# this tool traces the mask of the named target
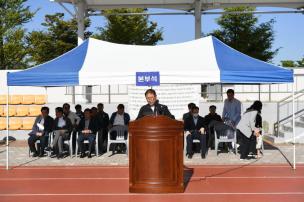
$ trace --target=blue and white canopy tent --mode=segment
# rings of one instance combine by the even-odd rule
[[[136,84],[136,72],[160,72],[160,84],[190,84],[213,83],[240,83],[244,84],[271,83],[293,83],[293,70],[282,68],[247,56],[228,46],[213,36],[207,37],[183,43],[169,45],[147,46],[129,45],[115,44],[90,38],[77,47],[66,53],[50,61],[32,68],[17,72],[8,73],[7,78],[7,86],[66,86],[89,85],[130,84]],[[294,169],[295,167],[295,156],[294,158]],[[295,139],[295,129],[294,134]]]
[[[85,41],[79,46],[57,58],[41,65],[22,71],[8,74],[8,86],[63,86],[86,85],[121,84],[135,84],[136,80],[135,78],[136,72],[160,72],[160,81],[162,84],[181,83],[183,84],[192,83],[280,83],[293,82],[293,71],[283,68],[254,59],[231,48],[212,36],[211,36],[183,43],[169,45],[147,46],[125,45],[106,42],[97,40],[92,38]]]

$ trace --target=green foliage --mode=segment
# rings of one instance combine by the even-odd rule
[[[27,42],[29,45],[29,52],[32,65],[40,64],[53,59],[61,55],[77,46],[77,22],[74,18],[65,22],[63,13],[57,13],[53,15],[46,15],[45,20],[42,24],[46,29],[48,31],[35,31],[31,32],[27,38]],[[90,22],[88,18],[85,21],[85,29],[90,26]],[[85,38],[87,38],[92,34],[89,32],[85,32]]]
[[[255,58],[265,61],[271,61],[272,59],[278,51],[278,49],[272,51],[272,44],[274,40],[274,36],[273,25],[275,21],[273,19],[269,21],[264,23],[258,24],[258,18],[251,13],[233,14],[224,14],[216,20],[221,28],[207,35],[212,35],[216,37],[228,45],[241,52]],[[230,12],[254,11],[256,8],[248,7],[234,7],[232,8],[226,8],[225,11]]]
[[[290,60],[283,60],[282,62],[281,60],[281,65],[284,67],[296,67],[296,65],[294,61]]]
[[[162,35],[162,29],[157,29],[157,23],[149,21],[147,16],[137,15],[130,15],[126,16],[116,15],[109,15],[116,13],[141,13],[145,11],[144,9],[115,9],[104,11],[104,12],[107,23],[105,27],[98,27],[99,32],[92,37],[111,42],[125,44],[150,45],[155,45],[158,41],[163,40]]]
[[[304,56],[301,60],[295,61],[289,60],[285,60],[281,61],[281,65],[284,67],[304,67]]]
[[[27,1],[25,0],[0,0],[0,69],[19,69],[27,67],[27,47],[25,39],[24,40],[25,35],[25,31],[22,27],[22,25],[30,21],[35,13],[36,12],[30,12],[29,7],[25,7],[23,4]]]

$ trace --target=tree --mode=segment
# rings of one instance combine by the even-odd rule
[[[0,69],[19,69],[27,67],[27,53],[25,39],[25,31],[22,27],[22,25],[30,21],[36,12],[30,12],[28,5],[26,8],[23,4],[27,1],[25,0],[0,0]]]
[[[284,67],[296,67],[296,65],[294,61],[290,60],[283,60],[282,62],[281,60],[281,65]]]
[[[300,60],[295,61],[289,60],[283,60],[281,61],[281,65],[284,67],[304,67],[304,57]]]
[[[116,13],[141,13],[145,11],[144,9],[115,9],[111,10],[104,11],[107,24],[104,28],[100,27],[98,28],[99,32],[92,37],[99,39],[111,42],[125,44],[150,45],[155,45],[158,41],[163,40],[162,35],[162,29],[157,29],[157,23],[149,21],[148,16],[138,15],[130,15],[126,16],[116,15],[110,15]]]
[[[217,21],[221,28],[212,32],[208,35],[213,35],[228,45],[241,52],[255,58],[265,61],[271,61],[273,57],[278,53],[278,49],[272,50],[272,44],[274,40],[274,36],[273,25],[275,22],[273,19],[267,22],[262,23],[257,25],[259,19],[251,13],[233,14],[223,14]],[[232,8],[226,8],[225,11],[230,12],[254,11],[256,8],[248,7],[234,7]]]
[[[53,15],[45,15],[45,22],[42,23],[43,26],[46,27],[46,31],[35,31],[31,32],[27,38],[27,42],[29,45],[29,52],[32,64],[34,65],[40,64],[53,59],[61,55],[77,46],[77,22],[75,18],[73,18],[67,21],[64,20],[64,13],[57,13]],[[89,19],[85,19],[85,29],[89,27],[90,23]],[[85,32],[85,38],[88,38],[91,34],[91,32]]]

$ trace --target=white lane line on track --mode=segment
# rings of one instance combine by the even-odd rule
[[[0,197],[4,197],[25,196],[159,196],[163,197],[172,196],[176,196],[189,195],[187,196],[196,195],[304,195],[304,192],[232,192],[228,193],[224,192],[207,192],[205,193],[176,193],[156,194],[150,194],[146,193],[142,194],[130,193],[78,193],[72,194],[66,193],[55,194],[57,193],[47,194],[48,193],[34,194],[27,193],[19,194],[0,194]]]
[[[56,178],[57,177],[52,178],[48,178],[44,177],[45,178],[0,178],[0,181],[30,181],[49,180],[127,180],[130,178],[118,178],[106,177],[86,178],[84,177],[80,178],[74,177]],[[304,179],[304,176],[255,176],[251,177],[243,176],[229,176],[225,177],[215,176],[203,176],[201,177],[191,177],[191,179]]]

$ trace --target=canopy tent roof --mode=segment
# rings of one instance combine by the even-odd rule
[[[163,8],[172,9],[187,10],[191,10],[194,8],[194,4],[195,0],[136,0],[84,0],[86,5],[87,9],[100,10],[118,8]],[[296,8],[300,8],[304,7],[304,3],[303,0],[248,0],[244,1],[236,0],[221,0],[213,1],[207,0],[209,1],[202,1],[202,10],[206,10],[223,8],[237,6],[248,6],[248,5],[256,7],[263,7],[261,6],[270,7],[277,7]],[[76,0],[50,0],[63,3],[74,3]]]
[[[53,60],[29,69],[8,74],[8,86],[58,86],[91,85],[126,84],[136,84],[136,72],[160,72],[160,83],[184,83],[276,83],[293,82],[293,71],[257,60],[241,53],[223,43],[213,36],[203,38],[183,43],[168,45],[148,46],[128,45],[116,44],[98,40],[91,38],[85,41],[79,46]]]

